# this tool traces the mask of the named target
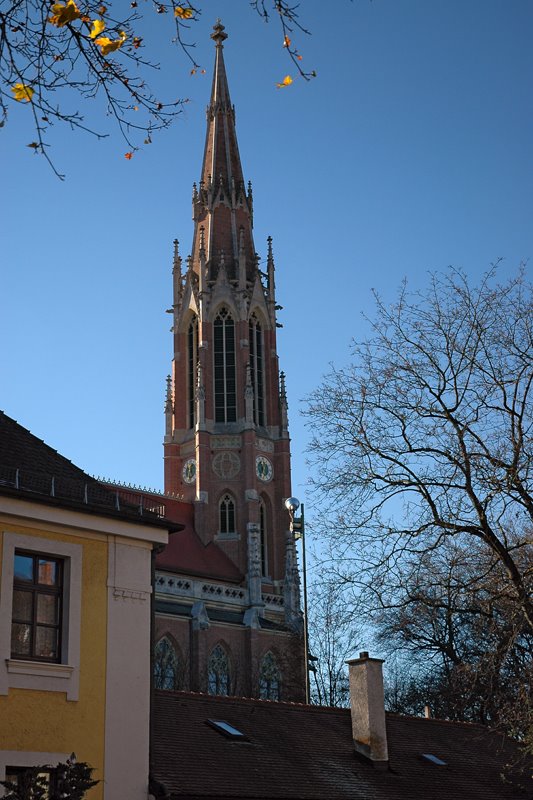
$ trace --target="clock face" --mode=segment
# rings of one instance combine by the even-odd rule
[[[185,461],[183,465],[182,472],[183,481],[188,484],[194,483],[196,478],[196,462],[194,458],[190,458]]]
[[[271,462],[264,456],[256,456],[256,473],[258,478],[263,481],[267,482],[271,480],[273,476],[273,468]]]

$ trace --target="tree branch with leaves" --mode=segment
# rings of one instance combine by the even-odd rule
[[[143,32],[143,21],[148,13],[167,15],[172,24],[169,28],[170,37],[191,64],[191,72],[203,71],[194,56],[195,42],[189,40],[191,29],[201,16],[201,7],[189,3],[110,0],[105,3],[94,0],[6,0],[0,7],[0,127],[6,123],[11,102],[27,105],[35,139],[26,145],[45,157],[56,174],[61,177],[50,157],[48,135],[51,127],[58,122],[90,132],[99,138],[103,136],[100,120],[86,119],[90,100],[103,97],[106,115],[114,120],[128,148],[125,156],[130,159],[141,143],[150,144],[154,132],[168,126],[181,111],[186,98],[161,99],[151,91],[148,74],[159,66],[147,53],[154,52],[157,43],[148,41]],[[251,8],[267,22],[273,15],[279,22],[283,47],[301,77],[308,80],[316,74],[302,68],[302,57],[291,41],[292,33],[310,34],[299,21],[298,7],[283,0],[250,2]],[[277,85],[287,86],[294,81],[289,74]],[[75,102],[84,110],[69,110]]]

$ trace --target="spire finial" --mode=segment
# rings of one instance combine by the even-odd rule
[[[213,27],[213,32],[210,37],[215,41],[217,47],[223,47],[223,41],[228,38],[228,34],[225,32],[225,28],[222,24],[220,18],[218,18],[216,23]]]

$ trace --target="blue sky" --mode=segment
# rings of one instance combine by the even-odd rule
[[[27,107],[13,102],[9,122],[0,132],[2,266],[0,332],[2,343],[0,408],[90,473],[156,488],[162,486],[163,397],[171,356],[170,320],[172,239],[180,238],[182,255],[188,254],[192,237],[190,190],[200,171],[214,51],[209,35],[218,15],[229,33],[225,54],[245,176],[254,184],[256,249],[264,256],[267,236],[273,235],[280,317],[279,346],[281,366],[287,373],[293,456],[293,492],[306,500],[305,431],[299,412],[302,398],[318,385],[330,362],[346,362],[351,338],[365,335],[364,313],[372,315],[372,288],[391,301],[404,275],[414,288],[426,285],[428,272],[456,265],[476,279],[500,256],[504,275],[533,255],[533,47],[533,4],[528,0],[357,0],[301,0],[301,18],[313,35],[292,37],[317,80],[278,90],[274,86],[290,69],[276,24],[264,25],[244,0],[203,0],[203,15],[191,33],[198,59],[208,74],[191,76],[184,56],[171,47],[168,18],[150,13],[143,35],[149,52],[161,61],[162,70],[153,77],[162,97],[188,97],[190,101],[173,126],[127,162],[119,134],[104,116],[99,127],[111,134],[103,141],[56,126],[49,137],[53,157],[67,180],[60,183],[43,161],[25,146],[34,138]],[[92,101],[89,114],[101,110],[98,101]]]

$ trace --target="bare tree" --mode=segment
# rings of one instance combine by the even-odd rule
[[[388,700],[390,710],[419,714],[427,703],[435,716],[467,720],[500,727],[524,740],[529,734],[531,712],[530,683],[533,676],[533,636],[519,607],[507,598],[505,574],[501,564],[481,546],[470,543],[466,549],[453,540],[423,556],[417,565],[407,565],[404,571],[403,585],[397,588],[397,607],[383,610],[376,617],[378,636],[382,649],[389,654],[400,656],[389,685]]]
[[[313,659],[309,662],[312,670],[311,687],[311,701],[317,705],[338,706],[349,706],[349,686],[346,662],[348,658],[353,657],[359,644],[360,627],[356,623],[357,616],[353,604],[347,601],[338,585],[333,581],[325,579],[311,587],[309,609],[309,651]]]
[[[512,606],[533,633],[533,603],[531,597],[533,570],[533,411],[531,397],[533,374],[533,336],[532,291],[522,272],[504,284],[497,284],[495,267],[484,276],[478,288],[471,286],[463,272],[450,269],[446,274],[433,276],[428,292],[410,294],[405,284],[396,303],[389,308],[376,296],[377,311],[369,340],[353,345],[353,364],[343,369],[333,369],[310,399],[307,411],[314,433],[310,455],[320,467],[314,482],[320,496],[332,510],[329,527],[343,561],[337,568],[342,579],[360,582],[376,608],[397,605],[397,589],[404,581],[406,563],[413,570],[419,562],[451,540],[485,554],[481,562],[499,576],[495,591],[499,602]]]
[[[141,141],[149,145],[154,131],[167,126],[181,110],[184,99],[162,100],[149,87],[148,73],[159,65],[152,58],[156,48],[144,34],[143,15],[154,13],[166,16],[173,22],[168,29],[169,36],[187,57],[193,73],[202,69],[194,56],[194,40],[190,41],[191,30],[201,13],[200,5],[176,0],[146,4],[133,0],[17,0],[5,0],[0,7],[0,127],[6,123],[10,103],[17,102],[27,106],[35,139],[27,145],[45,156],[56,172],[48,153],[47,133],[54,123],[64,122],[73,128],[81,128],[101,137],[101,121],[85,121],[85,112],[91,111],[88,101],[96,97],[104,97],[106,114],[116,121],[128,148],[126,158],[131,158]],[[297,74],[307,80],[315,75],[302,67],[301,55],[290,36],[309,33],[300,22],[297,5],[281,0],[255,0],[249,5],[267,22],[273,14],[280,26],[280,46],[289,57]],[[289,86],[293,79],[289,74],[278,85]],[[83,112],[78,111],[76,106],[81,101]]]

